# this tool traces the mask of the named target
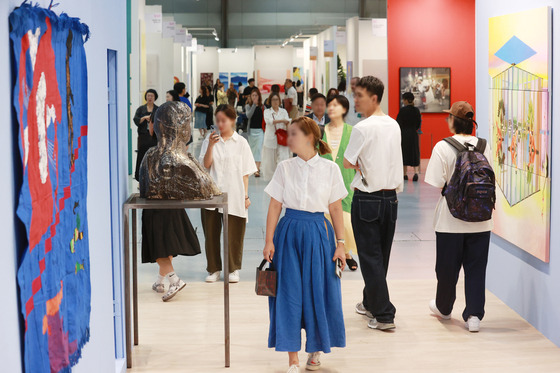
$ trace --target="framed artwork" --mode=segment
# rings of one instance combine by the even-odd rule
[[[399,101],[402,107],[402,102],[401,98],[403,93],[410,92],[414,94],[415,98],[414,104],[422,113],[439,113],[450,108],[450,67],[400,67],[400,92]]]
[[[213,73],[200,73],[200,86],[207,85],[209,85],[213,87],[214,84]]]
[[[229,73],[225,72],[220,72],[219,74],[219,78],[220,82],[224,84],[224,89],[227,90],[229,86]]]
[[[541,260],[549,262],[551,181],[550,176],[551,144],[550,97],[551,65],[552,15],[549,6],[516,13],[489,18],[489,71],[491,95],[490,142],[492,149],[492,165],[496,174],[497,188],[497,198],[494,216],[494,233]]]
[[[13,99],[19,136],[18,140],[22,181],[16,216],[25,224],[27,242],[20,259],[17,278],[22,316],[26,326],[22,329],[25,372],[68,372],[79,361],[82,351],[90,336],[91,295],[87,204],[88,200],[87,156],[88,110],[87,61],[84,44],[90,36],[88,26],[63,13],[59,16],[49,10],[24,2],[9,15],[12,42],[14,81]]]
[[[230,78],[231,84],[239,90],[238,87],[239,87],[239,83],[241,83],[241,87],[244,87],[248,85],[248,73],[244,72],[232,73],[234,72],[230,73]]]
[[[266,94],[271,92],[272,85],[277,84],[280,86],[280,91],[284,93],[284,85],[286,79],[292,79],[292,71],[281,69],[265,69],[263,70],[257,70],[257,83],[258,87],[262,94]]]

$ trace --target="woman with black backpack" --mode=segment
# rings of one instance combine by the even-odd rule
[[[466,307],[462,315],[469,332],[478,332],[481,321],[484,315],[485,295],[485,282],[490,236],[493,225],[491,216],[495,199],[495,183],[494,174],[488,160],[490,156],[490,150],[485,141],[471,135],[475,124],[474,117],[474,110],[470,104],[464,101],[460,101],[453,104],[450,110],[445,110],[450,114],[447,120],[452,136],[437,143],[434,148],[426,171],[425,182],[443,190],[435,211],[434,226],[436,233],[436,266],[437,286],[436,299],[431,301],[429,306],[433,314],[445,320],[450,319],[456,296],[456,286],[462,266],[465,274],[465,285]],[[474,167],[477,172],[471,172]]]

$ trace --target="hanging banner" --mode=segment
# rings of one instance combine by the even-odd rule
[[[84,43],[89,37],[88,26],[63,13],[59,16],[49,10],[24,2],[9,15],[13,53],[14,83],[13,99],[21,160],[15,164],[22,179],[16,216],[25,224],[26,247],[22,248],[17,278],[19,288],[20,308],[24,322],[23,337],[24,371],[28,373],[70,372],[80,359],[83,348],[90,336],[91,295],[89,249],[87,177],[88,88],[87,65]]]
[[[341,45],[345,45],[346,43],[346,31],[336,31],[336,37],[335,35],[336,44]]]
[[[314,46],[311,46],[310,49],[310,60],[317,60],[318,54],[318,47]]]
[[[145,32],[148,33],[162,33],[162,14],[163,13],[160,12],[156,13],[146,13],[145,18]]]
[[[185,43],[183,45],[187,47],[191,47],[192,45],[193,38],[192,34],[187,34],[186,37]]]
[[[163,33],[162,37],[165,38],[173,38],[175,34],[176,22],[174,21],[165,21],[163,22],[162,33]]]
[[[174,43],[185,44],[187,39],[186,36],[187,33],[185,29],[181,27],[183,26],[181,25],[177,25],[176,23],[175,30],[174,39]]]
[[[376,19],[372,19],[372,30],[373,36],[380,37],[387,37],[387,19],[385,18],[380,18]]]
[[[325,40],[324,43],[324,57],[333,57],[334,55],[334,40]]]

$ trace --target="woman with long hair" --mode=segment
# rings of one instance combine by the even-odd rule
[[[327,110],[330,121],[325,127],[323,139],[331,148],[332,152],[322,156],[334,162],[339,166],[344,182],[345,186],[348,192],[348,196],[342,200],[343,217],[346,241],[346,261],[349,268],[353,271],[357,270],[359,264],[352,258],[352,252],[355,254],[357,250],[351,221],[351,209],[353,194],[353,190],[351,184],[356,172],[354,169],[346,169],[343,164],[344,154],[347,148],[352,130],[352,126],[344,122],[344,119],[349,110],[349,101],[345,96],[340,95],[332,97],[328,102]],[[327,215],[327,219],[331,218]]]
[[[348,194],[339,168],[335,163],[319,157],[331,151],[329,147],[320,137],[321,133],[317,124],[310,118],[300,117],[295,119],[289,127],[288,144],[291,151],[299,155],[280,163],[265,191],[271,197],[266,224],[266,241],[263,253],[264,258],[271,263],[277,272],[277,288],[276,297],[269,297],[270,325],[268,347],[289,353],[289,373],[299,372],[299,360],[298,353],[301,348],[301,328],[305,329],[307,341],[305,349],[308,354],[306,370],[317,370],[321,367],[320,352],[329,353],[332,347],[345,347],[345,331],[341,300],[341,290],[340,279],[337,275],[337,266],[343,271],[345,264],[344,231],[342,201]],[[325,212],[331,215],[334,226],[325,218]],[[287,209],[283,218],[279,221],[283,206]]]
[[[257,172],[255,173],[255,177],[260,177],[260,170],[262,154],[262,150],[264,137],[264,130],[263,126],[264,118],[264,108],[261,93],[259,89],[255,86],[252,90],[245,107],[246,114],[249,121],[248,130],[248,138],[252,153],[256,163],[257,168]]]
[[[264,118],[266,125],[264,136],[262,154],[262,163],[263,179],[270,180],[276,169],[278,163],[289,158],[290,154],[289,148],[285,145],[279,144],[277,136],[277,130],[286,130],[291,121],[288,112],[284,109],[280,107],[281,99],[278,93],[274,92],[268,97],[271,107],[264,111]]]

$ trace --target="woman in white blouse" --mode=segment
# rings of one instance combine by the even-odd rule
[[[278,272],[277,295],[269,298],[270,325],[268,346],[289,353],[289,373],[298,372],[299,360],[298,353],[301,348],[301,328],[306,329],[307,370],[316,370],[320,368],[320,352],[330,353],[332,347],[345,347],[345,330],[342,310],[340,280],[336,273],[336,261],[340,260],[341,271],[345,265],[344,226],[341,200],[348,194],[338,166],[333,162],[318,156],[330,152],[329,146],[320,139],[321,133],[317,124],[311,118],[299,117],[290,125],[288,143],[290,150],[299,156],[280,163],[265,191],[271,197],[267,219],[266,243],[262,254]],[[330,213],[335,228],[325,218],[325,213]],[[283,207],[286,208],[285,216],[278,222]]]
[[[203,141],[199,161],[208,171],[222,192],[228,193],[228,213],[229,235],[228,240],[230,253],[229,258],[229,282],[239,282],[239,273],[242,263],[244,237],[248,213],[247,209],[251,203],[248,194],[248,177],[257,171],[254,159],[247,141],[235,131],[236,115],[235,109],[228,105],[220,105],[216,110],[216,122],[220,132],[215,131]],[[208,263],[207,270],[209,274],[205,282],[215,282],[219,279],[222,268],[222,263],[220,253],[220,240],[223,216],[222,211],[215,209],[202,209],[202,222],[205,238],[205,249]]]
[[[264,136],[261,167],[263,175],[262,175],[265,180],[270,180],[279,162],[290,158],[290,151],[288,147],[278,144],[276,133],[276,130],[281,129],[286,130],[291,121],[288,112],[284,109],[280,107],[281,100],[278,93],[273,92],[269,97],[271,108],[266,109],[264,112],[264,118],[266,125]]]

